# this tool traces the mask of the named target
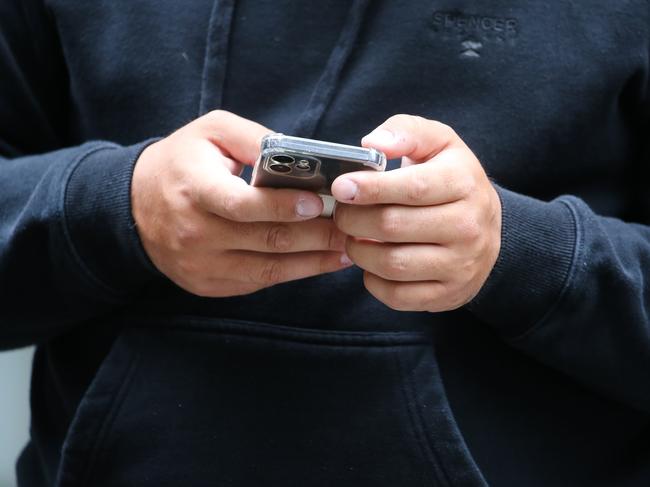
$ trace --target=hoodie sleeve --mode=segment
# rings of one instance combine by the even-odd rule
[[[503,220],[501,254],[481,293],[467,306],[477,317],[493,326],[512,346],[565,373],[593,390],[643,411],[650,412],[650,141],[650,50],[635,75],[635,129],[639,143],[638,157],[628,165],[632,174],[628,182],[630,219],[639,223],[631,223],[595,214],[585,202],[573,196],[563,196],[549,202],[541,201],[497,187],[502,203]]]
[[[488,282],[468,308],[479,318],[495,327],[510,344],[545,363],[566,373],[586,385],[644,411],[650,412],[650,227],[595,215],[585,203],[574,197],[562,197],[547,203],[499,188],[503,206],[503,230],[502,251]]]
[[[100,141],[65,148],[67,117],[70,107],[65,69],[52,24],[43,6],[33,0],[0,2],[0,349],[20,346],[42,341],[86,320],[124,305],[156,272],[142,249],[131,213],[130,186],[134,164],[147,142],[128,147]]]

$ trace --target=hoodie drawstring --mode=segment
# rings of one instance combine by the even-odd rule
[[[360,31],[363,19],[370,0],[353,0],[347,20],[342,30],[336,45],[332,51],[322,74],[314,89],[306,107],[295,123],[291,135],[306,137],[313,137],[319,122],[331,102],[343,68],[349,58]]]
[[[344,66],[349,58],[358,37],[370,0],[353,0],[346,22],[304,110],[297,118],[290,135],[313,137],[319,123],[332,100]],[[201,90],[199,116],[222,106],[230,37],[232,29],[235,0],[215,0],[210,17]]]

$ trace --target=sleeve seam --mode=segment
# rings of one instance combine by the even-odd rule
[[[553,304],[543,316],[529,327],[526,331],[508,340],[512,344],[526,340],[531,335],[538,331],[556,312],[561,306],[569,292],[575,276],[582,251],[583,230],[580,224],[580,220],[577,216],[576,212],[572,205],[567,201],[561,199],[557,201],[566,207],[572,218],[575,238],[574,243],[574,248],[569,266],[563,281],[562,287],[558,295]]]
[[[133,215],[132,203],[130,200],[129,205],[130,218],[129,223],[130,229],[136,233],[135,242],[136,251],[141,261],[150,273],[151,272],[153,275],[166,277],[162,272],[158,270],[147,253],[144,247],[139,231],[138,226]],[[133,170],[144,150],[154,143],[158,142],[162,138],[156,137],[149,139],[142,144],[136,153],[130,160],[132,170]],[[128,194],[131,195],[133,190],[133,178],[130,178],[128,185]]]
[[[93,147],[79,157],[71,166],[69,170],[63,177],[63,186],[61,206],[62,212],[61,225],[65,241],[73,259],[84,275],[96,288],[112,298],[119,300],[124,294],[110,286],[101,280],[86,264],[78,252],[75,245],[70,231],[68,225],[66,210],[66,206],[68,199],[68,191],[69,183],[72,177],[81,164],[91,156],[99,152],[106,150],[113,150],[118,149],[116,145],[111,144],[107,145],[102,145]]]
[[[508,216],[509,218],[509,207],[504,203],[504,199],[501,191],[501,187],[492,182],[500,202],[501,208],[501,217],[502,223],[500,235],[501,241],[500,249],[493,267],[482,289],[466,304],[466,308],[471,312],[477,309],[483,301],[483,290],[487,288],[493,280],[499,277],[502,273],[502,269],[505,249],[510,238],[508,229],[509,225]]]

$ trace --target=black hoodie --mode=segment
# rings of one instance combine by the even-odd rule
[[[302,486],[539,485],[650,485],[650,128],[650,9],[648,0],[344,1],[160,0],[6,0],[0,3],[0,347],[39,344],[33,372],[31,440],[17,466],[21,486],[298,485]],[[479,158],[498,188],[503,207],[503,243],[496,266],[479,296],[463,309],[441,314],[396,312],[375,300],[364,289],[358,268],[282,285],[243,297],[207,300],[184,293],[155,270],[141,247],[130,210],[130,182],[135,161],[145,145],[215,107],[226,109],[285,133],[353,144],[389,116],[401,112],[437,119],[452,126]]]

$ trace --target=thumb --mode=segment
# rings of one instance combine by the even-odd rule
[[[208,140],[220,149],[224,155],[239,163],[253,165],[259,155],[261,139],[273,131],[257,123],[234,114],[223,110],[215,110],[197,119],[187,126],[193,130],[200,136]],[[230,171],[237,174],[242,169],[237,166]]]
[[[224,160],[223,163],[230,173],[235,176],[241,176],[244,169],[244,164],[238,162],[230,158],[224,156]]]
[[[399,114],[391,117],[362,139],[362,146],[367,147],[372,147],[385,153],[388,159],[405,157],[415,162],[423,162],[432,158],[445,149],[453,145],[462,144],[461,138],[448,126],[439,122],[423,118],[423,117]]]

